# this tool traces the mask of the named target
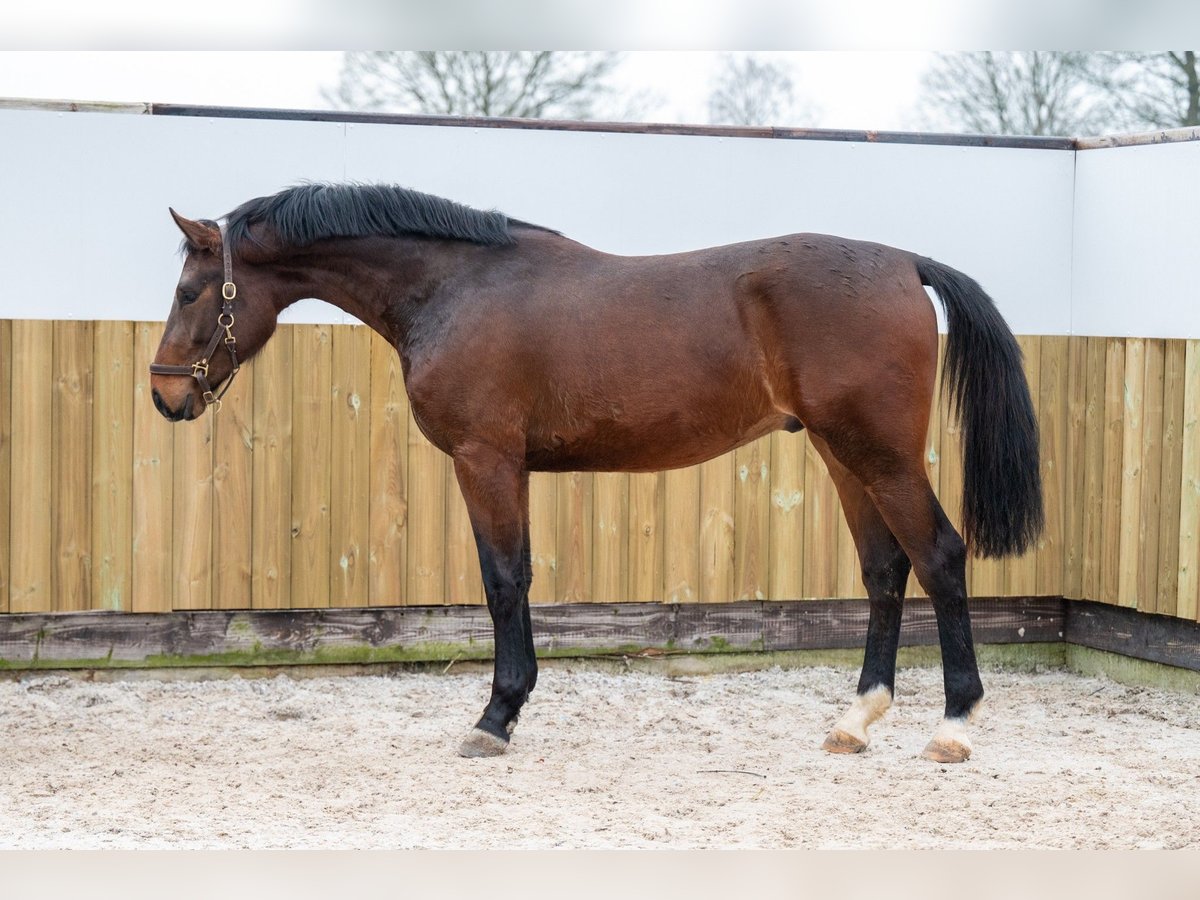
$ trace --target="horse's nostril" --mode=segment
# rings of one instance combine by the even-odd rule
[[[157,389],[152,389],[152,399],[157,410],[166,418],[171,421],[177,421],[182,418],[182,414],[171,409],[166,403]]]

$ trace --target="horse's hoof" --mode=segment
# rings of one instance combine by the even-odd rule
[[[940,763],[960,763],[966,761],[971,755],[972,747],[966,732],[966,720],[946,719],[939,727],[921,754],[923,758]]]
[[[957,742],[931,740],[920,755],[924,758],[939,763],[960,763],[966,761],[971,756],[971,747]]]
[[[463,741],[459,750],[460,755],[467,758],[478,758],[502,755],[508,747],[508,742],[477,727],[475,727]]]
[[[869,744],[868,727],[883,716],[891,705],[892,697],[890,689],[883,685],[876,685],[863,693],[859,694],[846,712],[830,731],[822,746],[825,751],[833,753],[858,753],[864,751]]]
[[[822,749],[831,753],[849,754],[862,752],[868,747],[868,742],[835,727],[827,736],[822,745]]]

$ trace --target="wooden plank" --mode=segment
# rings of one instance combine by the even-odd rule
[[[679,607],[671,604],[643,603],[585,603],[581,604],[546,605],[533,607],[531,616],[535,647],[540,655],[554,652],[590,650],[597,652],[613,652],[630,653],[632,648],[649,648],[664,649],[673,645],[677,637],[676,620]]]
[[[1065,449],[1062,455],[1064,465],[1060,466],[1059,477],[1063,492],[1061,499],[1064,516],[1063,553],[1063,595],[1077,599],[1083,596],[1083,567],[1085,530],[1087,457],[1085,452],[1087,431],[1088,389],[1088,338],[1081,336],[1068,337],[1068,370],[1066,376],[1066,390]]]
[[[804,551],[801,597],[822,599],[834,597],[837,589],[837,541],[839,508],[835,489],[822,459],[812,443],[807,441],[805,449]]]
[[[1031,596],[1037,594],[1037,557],[1035,552],[1029,552],[1020,557],[1011,557],[1004,560],[1001,567],[1003,571],[1003,584],[1000,592],[1006,596]],[[1016,338],[1022,351],[1024,370],[1036,417],[1040,396],[1041,372],[1041,337],[1036,335],[1021,335]]]
[[[1121,492],[1123,477],[1122,457],[1125,425],[1124,381],[1125,341],[1119,338],[1109,338],[1106,343],[1106,360],[1105,365],[1103,477],[1101,484],[1101,514],[1100,581],[1098,593],[1092,598],[1111,603],[1118,603],[1121,518]]]
[[[556,574],[556,602],[586,602],[592,600],[591,587],[593,500],[593,480],[592,473],[560,473],[557,477],[557,542],[558,568]]]
[[[446,522],[444,540],[445,564],[445,602],[452,604],[481,604],[485,602],[478,551],[466,504],[454,476],[452,460],[443,454],[445,467],[446,501]]]
[[[598,473],[593,474],[592,573],[592,597],[595,602],[612,603],[628,599],[627,573],[628,569],[628,527],[629,513],[627,476],[621,473]]]
[[[761,600],[767,597],[769,589],[769,533],[771,442],[769,435],[737,449],[734,455],[735,479],[734,488],[735,553],[734,564],[734,600]]]
[[[557,477],[552,473],[535,472],[530,475],[530,513],[532,582],[529,597],[531,603],[553,603],[556,595],[556,582],[558,563],[556,535],[557,525]]]
[[[12,360],[12,320],[0,319],[0,614],[9,612],[10,554],[11,478],[12,439],[11,416]]]
[[[399,355],[381,335],[371,333],[370,448],[369,601],[370,605],[396,605],[405,602],[406,590],[407,545],[409,413]]]
[[[552,119],[517,119],[477,116],[448,117],[432,115],[331,110],[322,112],[164,103],[154,103],[149,105],[153,115],[239,118],[244,119],[349,122],[472,128],[521,129],[632,134],[655,134],[800,140],[839,141],[876,144],[887,143],[966,147],[994,147],[1073,151],[1080,145],[1091,147],[1149,143],[1189,139],[1187,131],[1157,132],[1139,135],[1084,139],[1044,136],[1013,136],[946,134],[910,131],[899,132],[766,126],[685,125],[672,123],[623,123]],[[22,108],[29,100],[15,100]],[[40,103],[51,103],[64,101],[36,101]]]
[[[838,496],[836,505],[837,537],[837,577],[835,597],[846,599],[851,598],[866,598],[866,590],[861,577],[861,571],[856,546],[841,504],[840,496]]]
[[[293,329],[291,495],[292,499],[291,608],[316,608],[329,606],[330,560],[330,475],[332,403],[332,328],[326,325],[302,325]]]
[[[734,595],[734,476],[733,455],[728,453],[700,465],[700,521],[699,536],[700,582],[699,598],[703,602],[728,602]]]
[[[51,454],[52,438],[50,409],[53,395],[53,324],[47,321],[15,320],[11,326],[12,361],[11,370],[11,479],[10,557],[11,561],[10,610],[15,613],[52,610],[52,526],[50,517],[52,484]]]
[[[321,663],[350,657],[369,662],[490,657],[493,633],[487,610],[476,606],[241,611],[220,610],[155,614],[89,612],[0,616],[0,661],[8,668],[155,666],[236,666],[275,664],[282,658],[293,663]],[[691,651],[826,649],[862,646],[869,612],[866,600],[713,603],[709,604],[575,604],[532,608],[535,647],[542,656],[593,653],[633,655],[641,648],[655,651],[646,656]],[[1011,598],[977,605],[973,613],[974,632],[979,643],[1060,642],[1077,605],[1049,598]],[[1188,649],[1195,667],[1197,625],[1177,619],[1139,615],[1129,610],[1100,607],[1099,613],[1121,619],[1134,650],[1172,653],[1186,663]],[[933,645],[938,641],[931,602],[919,598],[909,603],[901,632],[901,645]]]
[[[1117,587],[1116,602],[1123,606],[1136,607],[1139,578],[1139,537],[1142,507],[1143,431],[1145,396],[1146,352],[1144,339],[1130,337],[1125,342],[1124,374],[1122,395],[1123,411],[1120,493],[1121,497],[1116,582]]]
[[[666,603],[683,603],[698,602],[700,598],[700,556],[699,533],[700,511],[700,472],[699,465],[667,472],[664,477],[664,588]]]
[[[1066,547],[1067,477],[1075,468],[1067,451],[1068,387],[1070,376],[1070,338],[1063,336],[1041,336],[1040,343],[1039,393],[1036,399],[1039,418],[1042,481],[1045,515],[1045,528],[1038,542],[1035,559],[1036,571],[1035,594],[1041,596],[1061,596],[1064,591],[1064,567],[1067,554]]]
[[[48,449],[51,455],[52,485],[51,503],[53,568],[52,573],[53,608],[57,611],[86,610],[91,604],[91,497],[93,323],[86,321],[55,321],[53,325],[54,359],[54,390],[51,414],[53,443]]]
[[[370,434],[371,331],[364,325],[343,325],[334,328],[332,334],[331,383],[330,559],[329,602],[331,606],[368,606],[368,566],[370,509],[369,474],[371,465]]]
[[[254,513],[253,493],[254,459],[254,411],[256,367],[244,366],[225,394],[220,412],[212,422],[214,463],[213,478],[213,609],[250,609],[253,605],[253,544],[252,533]]]
[[[1183,482],[1182,440],[1185,390],[1186,340],[1167,340],[1165,345],[1163,399],[1162,458],[1160,482],[1158,579],[1156,613],[1174,615],[1177,611],[1181,512],[1181,493]]]
[[[406,608],[235,611],[217,610],[147,614],[94,612],[0,617],[0,659],[12,665],[52,669],[65,662],[70,667],[103,668],[129,666],[236,666],[276,664],[281,657],[294,664],[344,661],[350,648],[355,658],[370,663],[445,658],[447,645],[453,644],[453,658],[486,658],[491,655],[492,631],[487,610],[477,607]]]
[[[1082,575],[1082,596],[1095,598],[1100,596],[1103,547],[1104,501],[1103,496],[1106,424],[1105,413],[1105,398],[1107,338],[1089,337],[1087,341],[1087,375],[1084,452],[1082,464],[1085,473],[1083,494],[1075,500],[1083,510]]]
[[[173,608],[179,610],[212,609],[213,566],[212,537],[213,449],[212,445],[214,417],[210,409],[197,420],[175,424],[174,459],[173,553],[172,558],[173,588]]]
[[[92,530],[92,609],[132,610],[133,483],[134,385],[134,327],[132,322],[96,321],[94,328],[94,399],[92,507],[95,526]]]
[[[765,604],[759,601],[737,601],[717,604],[687,604],[676,607],[673,627],[674,647],[684,652],[699,653],[714,650],[722,652],[735,650],[748,651],[761,650],[764,644],[763,610]]]
[[[447,484],[446,456],[426,440],[410,416],[408,427],[408,541],[405,604],[443,604],[445,596],[445,548],[447,491],[457,487]]]
[[[664,553],[665,473],[642,473],[629,476],[628,600],[639,602],[661,601],[664,597]]]
[[[802,595],[802,577],[804,538],[804,484],[807,438],[804,433],[775,432],[771,436],[770,496],[768,570],[768,597],[773,600],[799,599]]]
[[[251,586],[253,607],[259,609],[288,608],[291,604],[292,498],[292,381],[294,326],[282,326],[253,361],[253,487],[251,493]]]
[[[988,559],[974,557],[968,560],[967,569],[967,574],[970,596],[982,598],[993,598],[1007,595],[1005,564],[1006,560]]]
[[[1071,601],[1066,620],[1065,638],[1069,643],[1143,660],[1200,671],[1200,624],[1175,617],[1141,614],[1134,610],[1107,604],[1083,601]]]
[[[858,649],[864,645],[869,615],[869,602],[862,600],[808,600],[799,602],[768,603],[763,605],[763,636],[765,650]],[[1003,598],[971,605],[972,630],[976,643],[1033,643],[1061,641],[1064,627],[1064,601],[1056,598]],[[936,646],[939,642],[935,613],[928,597],[906,599],[900,639],[901,646]]]
[[[159,322],[138,322],[134,327],[133,381],[132,560],[132,600],[130,608],[135,613],[168,611],[172,608],[174,575],[173,565],[174,549],[173,511],[174,505],[174,444],[176,427],[160,415],[153,404],[148,366],[154,357],[165,326]]]
[[[1197,596],[1200,591],[1200,425],[1200,340],[1190,339],[1186,343],[1182,444],[1182,468],[1181,505],[1179,535],[1179,568],[1176,615],[1188,619],[1196,619],[1198,609]]]
[[[1161,492],[1162,450],[1164,407],[1165,340],[1148,338],[1145,348],[1144,405],[1142,417],[1142,481],[1140,493],[1139,525],[1137,535],[1137,564],[1136,605],[1139,610],[1152,613],[1157,610]]]

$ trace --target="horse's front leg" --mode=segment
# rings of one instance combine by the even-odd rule
[[[473,445],[456,452],[453,465],[467,506],[478,550],[485,593],[494,628],[495,656],[492,694],[482,716],[461,745],[459,754],[469,757],[491,756],[504,753],[519,713],[537,678],[536,661],[533,654],[528,611],[529,571],[525,556],[528,527],[528,475],[521,461],[486,446]]]

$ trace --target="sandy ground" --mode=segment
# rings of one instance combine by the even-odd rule
[[[862,756],[828,756],[818,745],[854,692],[855,671],[811,668],[678,678],[633,673],[618,675],[581,668],[545,670],[505,757],[461,760],[454,749],[486,698],[488,675],[456,674],[91,683],[47,674],[0,683],[0,847],[344,848],[909,847],[1200,848],[1200,701],[1196,696],[1131,687],[1061,672],[987,673],[988,713],[972,730],[976,754],[962,766],[942,766],[917,758],[938,720],[942,695],[939,669],[904,669],[895,706],[873,730],[873,746]]]

